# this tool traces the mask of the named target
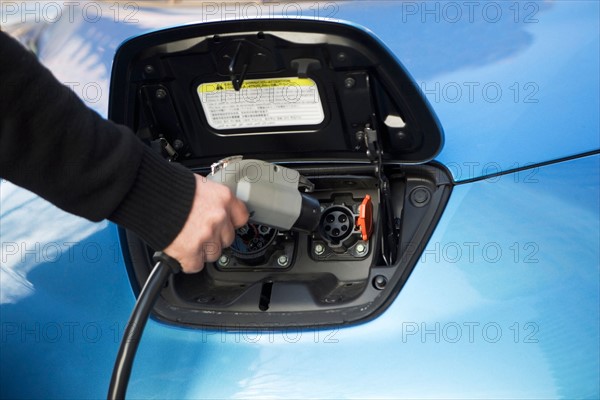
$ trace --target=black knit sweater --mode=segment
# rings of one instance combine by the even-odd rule
[[[66,211],[94,221],[108,219],[137,233],[155,250],[164,249],[180,231],[188,216],[195,192],[195,180],[192,173],[184,167],[168,163],[146,146],[126,127],[104,119],[87,107],[70,89],[58,82],[50,72],[38,62],[37,58],[15,40],[0,30],[0,176],[39,195]]]

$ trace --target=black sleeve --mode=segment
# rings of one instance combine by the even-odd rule
[[[104,119],[88,107],[68,88],[57,81],[49,71],[38,62],[37,58],[11,37],[0,30],[0,176],[39,195],[66,211],[97,222],[106,218],[136,232],[155,249],[164,249],[180,231],[188,216],[195,193],[195,178],[189,169],[165,161],[146,146],[126,127]]]

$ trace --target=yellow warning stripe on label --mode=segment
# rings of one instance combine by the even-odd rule
[[[309,78],[285,77],[281,78],[246,80],[240,91],[235,91],[231,82],[227,81],[221,82],[203,83],[197,87],[197,93],[207,122],[210,127],[220,130],[255,128],[271,128],[289,126],[312,126],[320,124],[324,121],[325,115],[317,83]]]
[[[241,89],[259,89],[281,87],[302,87],[315,86],[315,82],[311,79],[307,78],[299,78],[294,77],[290,78],[281,78],[261,79],[245,80],[242,85]],[[198,94],[204,94],[222,90],[234,90],[233,85],[231,81],[224,81],[220,82],[204,83],[198,86]]]

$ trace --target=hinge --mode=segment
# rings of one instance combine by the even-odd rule
[[[380,162],[382,154],[378,144],[377,135],[377,131],[371,128],[369,124],[366,124],[364,128],[356,133],[356,137],[358,144],[357,149],[363,148],[366,152],[367,157],[373,162]]]
[[[160,136],[160,138],[151,142],[152,147],[154,148],[163,156],[170,162],[175,161],[178,157],[178,153],[172,145],[168,142],[166,138]]]
[[[371,128],[368,123],[362,130],[356,133],[357,141],[362,144],[367,156],[371,162],[375,164],[375,169],[379,185],[380,208],[382,217],[381,220],[384,225],[384,233],[381,238],[382,240],[382,255],[387,265],[393,264],[397,255],[397,249],[400,233],[400,221],[393,214],[393,206],[391,196],[391,191],[389,181],[384,172],[383,163],[383,152],[380,148],[376,130]]]

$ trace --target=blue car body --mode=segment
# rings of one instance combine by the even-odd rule
[[[303,17],[331,17],[369,28],[399,58],[426,95],[445,132],[445,145],[435,160],[448,168],[456,183],[439,224],[404,288],[388,309],[371,322],[344,328],[265,331],[251,330],[207,330],[177,327],[153,319],[148,323],[135,362],[128,392],[130,398],[592,398],[600,397],[600,255],[599,2],[486,2],[470,6],[454,2],[357,2],[298,4]],[[63,212],[30,193],[3,181],[1,187],[0,395],[4,398],[104,398],[121,336],[135,300],[117,227],[108,223],[93,224]],[[223,16],[214,8],[121,9],[117,19],[114,8],[103,7],[104,16],[94,21],[78,9],[72,22],[65,16],[42,30],[38,42],[39,58],[91,106],[106,116],[111,66],[116,47],[127,38],[163,27]],[[269,12],[287,11],[271,5]]]

